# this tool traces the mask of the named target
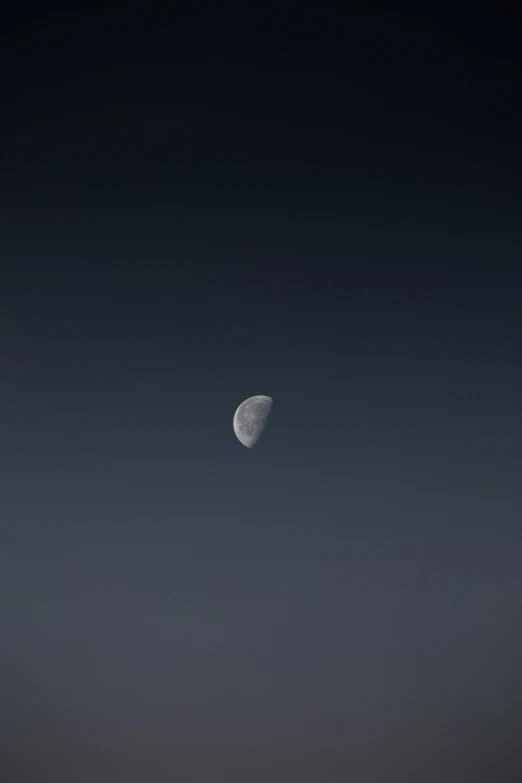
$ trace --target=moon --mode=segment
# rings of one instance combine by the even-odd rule
[[[252,448],[257,443],[263,432],[273,405],[273,401],[271,397],[263,395],[257,395],[247,399],[240,404],[235,413],[233,423],[234,432],[241,443],[248,448]]]

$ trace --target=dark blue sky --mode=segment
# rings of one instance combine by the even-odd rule
[[[358,15],[289,9],[272,14],[226,13],[177,18],[142,10],[27,8],[8,17],[2,50],[7,112],[2,124],[0,201],[0,353],[1,697],[2,775],[6,780],[101,781],[364,781],[515,780],[521,771],[521,718],[522,392],[521,63],[510,19],[369,10]],[[234,437],[231,420],[238,403],[255,393],[274,397],[272,420],[256,449],[246,450]]]

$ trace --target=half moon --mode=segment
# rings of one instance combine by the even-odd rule
[[[261,436],[264,430],[273,405],[273,401],[271,397],[263,395],[258,395],[249,398],[242,402],[235,412],[233,423],[234,432],[241,443],[248,448],[252,448],[257,442]]]

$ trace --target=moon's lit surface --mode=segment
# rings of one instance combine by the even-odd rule
[[[233,425],[235,434],[241,443],[250,449],[257,443],[263,432],[273,405],[273,401],[271,397],[263,395],[257,395],[246,399],[237,409],[234,416]]]

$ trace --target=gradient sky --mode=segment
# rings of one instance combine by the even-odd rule
[[[5,781],[248,783],[353,783],[518,780],[522,772],[522,481],[522,127],[520,113],[522,61],[511,18],[371,10],[355,15],[294,9],[171,17],[131,6],[126,10],[22,5],[6,19],[1,49],[4,95],[0,179],[0,529],[0,771]],[[236,405],[255,393],[274,397],[272,420],[255,450],[242,448],[232,431]]]

